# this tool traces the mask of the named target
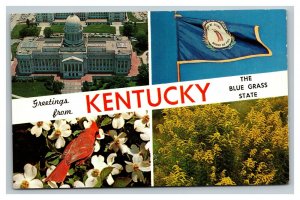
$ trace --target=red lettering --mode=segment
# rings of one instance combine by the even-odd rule
[[[187,89],[184,90],[183,86],[180,86],[181,101],[183,103],[185,103],[185,97],[187,98],[193,103],[195,102],[194,99],[192,99],[190,95],[188,93],[191,88],[193,85],[189,85]]]
[[[147,89],[147,94],[148,104],[153,107],[155,107],[161,104],[161,89],[159,88],[157,88],[157,95],[158,99],[156,103],[153,103],[151,100],[151,98],[150,89]]]
[[[108,99],[107,97],[112,95],[111,91],[110,93],[103,93],[103,103],[104,105],[103,106],[105,111],[112,111],[113,109],[113,107],[108,107],[107,103],[108,104],[113,102],[112,99]]]
[[[170,90],[177,90],[177,87],[175,86],[171,86],[167,88],[164,93],[164,98],[167,103],[171,105],[175,105],[178,104],[178,100],[174,101],[170,101],[168,97],[168,94]]]
[[[133,89],[132,94],[137,94],[137,98],[138,108],[141,108],[141,99],[140,94],[144,92],[144,90],[142,89],[138,90],[134,90]]]
[[[120,101],[129,109],[131,109],[130,96],[129,91],[126,91],[126,100],[117,92],[115,93],[116,105],[117,110],[120,110]]]
[[[90,96],[88,95],[86,95],[87,111],[89,113],[91,113],[91,105],[97,112],[101,112],[101,111],[94,103],[94,101],[98,98],[99,94],[96,94],[90,102]]]
[[[202,88],[199,84],[195,84],[195,85],[200,92],[201,92],[202,96],[202,101],[204,101],[205,103],[206,99],[206,92],[210,84],[211,83],[206,83],[205,87],[204,88],[203,90]]]

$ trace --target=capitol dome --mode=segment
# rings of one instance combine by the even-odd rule
[[[64,28],[65,36],[64,40],[64,44],[67,46],[77,46],[82,44],[83,42],[83,37],[82,30],[83,30],[80,19],[77,15],[73,14],[71,14],[71,15],[67,17]]]
[[[74,14],[72,14],[68,16],[66,20],[66,25],[71,26],[81,26],[80,18],[76,15]]]

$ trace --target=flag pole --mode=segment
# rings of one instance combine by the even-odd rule
[[[177,21],[176,22],[176,35],[177,51],[177,63],[176,61],[177,67],[177,80],[179,83],[181,79],[179,78],[181,78],[180,75],[180,62],[178,62],[179,52],[178,36],[178,25]],[[175,20],[176,20],[178,19],[176,18],[180,18],[183,16],[178,13],[176,12],[178,11],[174,11],[174,16]]]
[[[177,61],[177,79],[179,83],[180,81],[180,62]]]

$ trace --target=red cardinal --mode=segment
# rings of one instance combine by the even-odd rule
[[[66,147],[63,153],[62,158],[63,160],[59,163],[55,169],[45,180],[45,182],[52,181],[54,181],[58,183],[63,182],[72,163],[76,162],[76,165],[80,165],[84,163],[92,154],[94,150],[94,146],[96,135],[98,131],[98,129],[97,124],[93,121],[90,127],[79,134],[79,136],[71,141]]]

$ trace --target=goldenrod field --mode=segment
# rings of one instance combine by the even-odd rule
[[[289,180],[288,126],[288,97],[273,98],[243,101],[227,103],[159,110],[153,112],[154,150],[153,148],[154,162],[154,178],[155,186],[201,186],[224,185],[264,185],[287,184]]]

